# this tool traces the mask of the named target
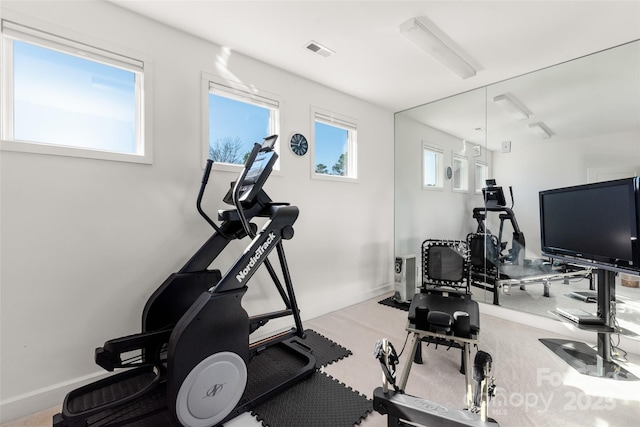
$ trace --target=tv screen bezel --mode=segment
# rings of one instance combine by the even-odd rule
[[[540,234],[541,238],[541,249],[542,255],[571,263],[638,275],[640,271],[640,243],[638,239],[640,232],[640,177],[634,177],[574,186],[539,191]],[[631,229],[631,238],[629,243],[631,247],[631,259],[619,259],[599,254],[590,254],[579,251],[575,248],[567,248],[553,247],[546,244],[544,206],[544,197],[550,194],[556,194],[587,190],[594,188],[618,187],[622,185],[626,187],[630,200],[629,222]]]

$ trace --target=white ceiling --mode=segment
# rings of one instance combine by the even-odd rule
[[[540,144],[541,138],[527,126],[532,123],[543,122],[552,132],[552,141],[580,140],[584,145],[588,140],[603,142],[606,137],[614,134],[640,132],[640,40],[494,84],[405,111],[401,114],[453,136],[478,145],[485,145],[492,150],[500,150],[502,141],[512,141],[519,144]],[[492,100],[497,96],[507,94],[518,101],[529,113],[529,118],[515,117]],[[602,152],[601,142],[598,149]]]
[[[381,106],[395,112],[555,64],[640,38],[640,0],[622,1],[343,1],[257,1],[175,0],[171,1],[145,0],[111,0],[116,4],[153,19],[264,62]],[[406,20],[420,16],[426,16],[483,67],[476,76],[463,80],[430,57],[402,36],[398,27]],[[326,59],[304,48],[311,39],[333,50],[335,54]]]

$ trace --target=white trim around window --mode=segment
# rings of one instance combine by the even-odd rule
[[[421,150],[421,188],[427,190],[435,190],[442,191],[444,188],[444,153],[443,149],[437,146],[429,144],[427,141],[422,141]]]
[[[310,112],[310,117],[311,121],[310,125],[312,132],[310,148],[309,152],[310,156],[310,162],[311,178],[322,180],[344,182],[358,182],[358,144],[357,131],[358,127],[357,120],[348,116],[315,107],[311,107]],[[324,124],[347,132],[346,153],[347,162],[344,166],[344,175],[340,175],[320,173],[316,173],[316,155],[318,152],[318,139],[316,135],[316,123]]]
[[[467,157],[454,152],[452,155],[452,173],[451,186],[453,192],[458,192],[467,193],[469,188],[469,162]]]
[[[226,79],[203,71],[201,75],[202,93],[202,149],[203,165],[209,157],[209,131],[209,94],[214,94],[242,102],[255,105],[269,109],[270,113],[269,122],[269,133],[279,135],[274,149],[279,155],[282,144],[286,144],[280,132],[280,108],[283,102],[279,95],[238,82]],[[243,165],[226,163],[214,163],[213,169],[237,173]],[[277,175],[281,165],[280,155],[274,165],[274,174]]]
[[[115,46],[89,36],[41,22],[31,21],[27,18],[14,18],[8,13],[2,21],[2,71],[0,77],[2,90],[1,103],[2,111],[0,135],[0,150],[9,151],[128,162],[149,164],[153,162],[151,98],[152,76],[152,63],[147,55],[119,46]],[[135,105],[131,105],[135,111],[133,142],[134,149],[120,149],[121,139],[112,148],[109,142],[96,144],[69,143],[16,138],[14,110],[14,84],[16,77],[13,73],[14,42],[20,42],[20,46],[32,46],[45,52],[61,54],[68,58],[76,57],[97,64],[131,73],[134,79]],[[78,134],[78,140],[83,138]]]
[[[486,162],[476,160],[474,164],[474,178],[475,194],[482,195],[482,189],[485,185],[485,181],[489,176],[489,168]],[[479,172],[479,167],[480,169],[483,172]]]

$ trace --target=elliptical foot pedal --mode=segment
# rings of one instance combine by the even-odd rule
[[[68,418],[81,417],[103,410],[114,405],[130,401],[145,393],[159,382],[159,376],[152,365],[136,368],[77,389],[68,394],[63,405],[63,415]]]
[[[86,418],[108,409],[115,408],[138,399],[156,387],[163,380],[155,366],[145,365],[92,383],[72,391],[65,397],[62,407],[62,412],[53,416],[53,425],[57,427],[72,427],[80,425],[86,425]]]

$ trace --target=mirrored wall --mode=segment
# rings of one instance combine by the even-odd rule
[[[511,206],[526,240],[525,255],[527,262],[541,262],[538,193],[542,190],[618,178],[640,174],[640,40],[401,112],[395,115],[395,256],[415,254],[419,260],[422,241],[426,239],[464,239],[468,233],[476,231],[477,223],[472,214],[474,208],[483,206],[484,202],[480,189],[485,178],[492,178],[505,190],[507,206]],[[559,305],[579,307],[594,312],[595,304],[569,297],[572,290],[589,289],[589,280],[573,279],[551,282],[546,293],[542,282],[512,287],[507,295],[500,289],[499,304],[506,308],[552,317],[551,311]],[[640,326],[640,289],[617,285],[618,319]],[[431,176],[425,177],[425,170],[434,167],[430,149],[441,154],[442,164],[435,167],[442,180],[434,184]],[[473,287],[474,298],[487,303],[494,302],[493,292]],[[488,214],[486,222],[489,229],[498,235],[499,216]],[[511,245],[512,226],[506,220],[502,240]],[[461,187],[460,180],[467,180],[466,189]]]

